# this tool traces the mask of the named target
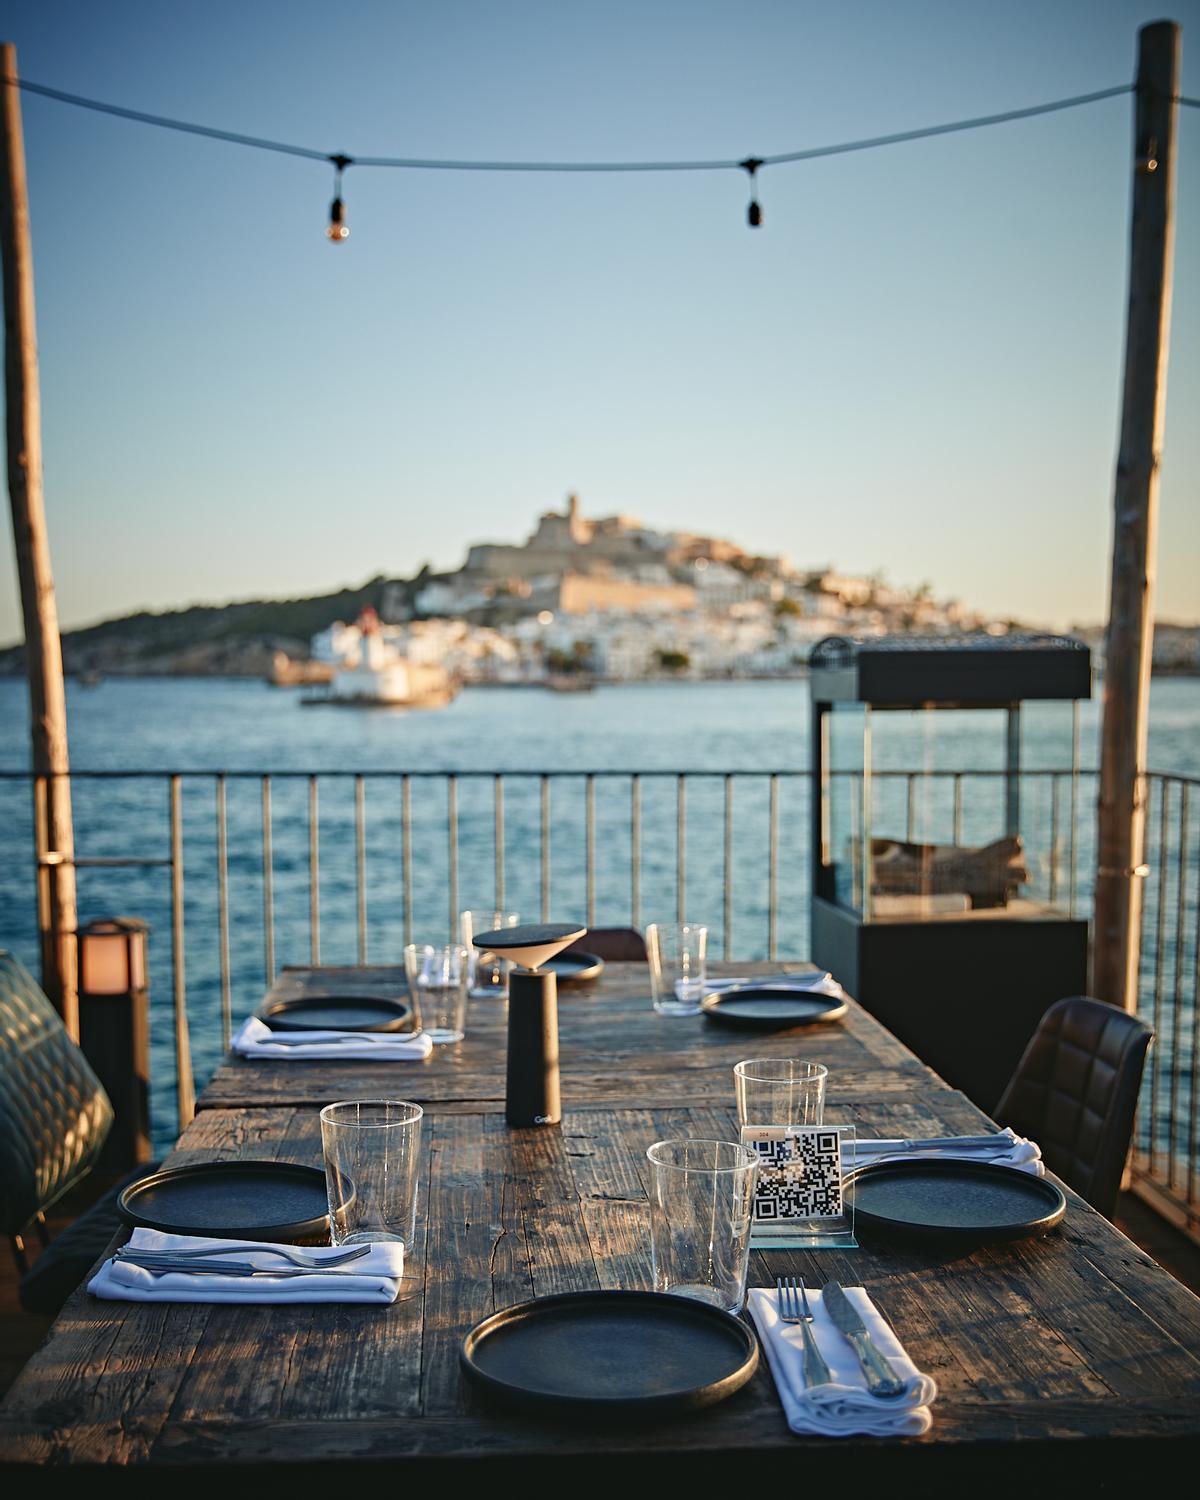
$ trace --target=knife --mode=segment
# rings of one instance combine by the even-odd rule
[[[894,1397],[904,1394],[906,1384],[896,1376],[878,1351],[860,1314],[850,1301],[839,1283],[832,1280],[824,1286],[822,1294],[824,1306],[835,1326],[853,1347],[867,1380],[867,1390],[875,1396]]]
[[[391,1033],[370,1033],[352,1034],[344,1033],[322,1040],[313,1038],[311,1034],[301,1032],[291,1033],[275,1032],[269,1039],[260,1041],[257,1045],[266,1045],[326,1047],[334,1045],[367,1045],[377,1047],[384,1047],[390,1044],[413,1041],[419,1037],[420,1031],[402,1031]]]
[[[293,1267],[259,1267],[248,1262],[205,1260],[182,1261],[133,1252],[127,1252],[115,1257],[120,1262],[130,1264],[158,1276],[169,1274],[200,1275],[217,1275],[240,1279],[267,1276],[278,1279],[291,1279],[322,1274],[335,1275],[335,1271],[323,1272]]]

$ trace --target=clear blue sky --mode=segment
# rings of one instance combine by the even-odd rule
[[[469,540],[523,537],[536,514],[577,489],[588,512],[631,511],[652,524],[708,530],[810,566],[832,561],[1052,624],[1104,614],[1126,293],[1131,99],[1120,98],[1032,121],[762,173],[763,230],[746,228],[743,174],[561,177],[350,170],[345,187],[352,238],[335,248],[322,235],[332,183],[328,166],[146,128],[24,95],[37,279],[48,500],[61,620],[70,626],[143,606],[317,591],[421,565],[458,566]],[[333,151],[439,157],[602,159],[743,157],[888,132],[1103,88],[1132,78],[1137,25],[1167,14],[1184,23],[1184,92],[1200,96],[1200,4],[1093,0],[812,4],[799,0],[344,0],[206,0],[205,4],[15,0],[2,21],[26,77],[107,101]],[[1159,561],[1159,615],[1200,618],[1200,110],[1182,114],[1176,278]],[[0,563],[0,641],[20,635],[14,568]]]

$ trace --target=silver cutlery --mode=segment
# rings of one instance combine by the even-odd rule
[[[875,1346],[865,1323],[838,1282],[832,1280],[823,1287],[823,1304],[835,1326],[853,1347],[867,1380],[867,1389],[871,1394],[882,1397],[897,1397],[904,1393],[906,1383],[896,1376]]]
[[[335,1267],[362,1257],[370,1252],[370,1244],[356,1245],[335,1255],[316,1257],[295,1249],[252,1242],[213,1248],[187,1249],[144,1250],[125,1245],[117,1252],[119,1256],[141,1256],[163,1260],[208,1260],[231,1254],[239,1255],[254,1254],[272,1255],[282,1259],[297,1267],[311,1269]]]
[[[153,1274],[218,1275],[234,1278],[246,1278],[266,1276],[287,1279],[306,1277],[322,1274],[319,1269],[295,1267],[260,1267],[247,1262],[214,1260],[198,1260],[182,1261],[132,1253],[121,1253],[115,1259],[148,1271]],[[335,1270],[330,1274],[340,1274]]]
[[[992,1135],[918,1139],[905,1140],[897,1143],[896,1149],[907,1151],[938,1150],[1006,1152],[1012,1150],[1018,1143],[1001,1134]]]
[[[777,1306],[780,1319],[784,1324],[799,1324],[802,1332],[804,1377],[806,1388],[831,1383],[831,1373],[817,1346],[811,1327],[813,1319],[803,1278],[799,1279],[799,1299],[797,1295],[797,1277],[776,1279]]]
[[[287,1034],[279,1032],[258,1044],[267,1045],[325,1047],[336,1045],[354,1045],[385,1046],[393,1042],[415,1040],[419,1033],[415,1032],[343,1034],[319,1039],[307,1034]]]

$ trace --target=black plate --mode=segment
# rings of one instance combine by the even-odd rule
[[[326,1030],[365,1033],[390,1033],[410,1029],[412,1021],[412,1007],[407,1001],[379,996],[303,996],[265,1002],[258,1017],[273,1030],[287,1031]]]
[[[288,1242],[295,1240],[328,1239],[328,1204],[324,1171],[299,1164],[245,1161],[214,1161],[161,1170],[126,1187],[118,1198],[119,1212],[127,1223],[164,1232],[222,1238]]]
[[[542,965],[542,970],[555,973],[558,985],[590,981],[599,977],[604,968],[604,961],[595,955],[582,952],[566,952],[552,958]]]
[[[855,1225],[913,1238],[941,1241],[1005,1240],[1045,1234],[1063,1219],[1067,1202],[1061,1190],[1047,1179],[1007,1166],[949,1159],[876,1163],[852,1173]]]
[[[495,1394],[525,1406],[599,1416],[651,1416],[706,1407],[734,1393],[751,1378],[758,1364],[758,1344],[751,1330],[738,1319],[694,1299],[646,1291],[599,1291],[556,1295],[506,1308],[481,1321],[464,1339],[459,1358],[467,1377]]]
[[[740,1027],[775,1030],[839,1019],[846,1013],[845,1001],[833,996],[801,991],[786,991],[764,987],[745,987],[735,992],[719,992],[705,996],[701,1003],[702,1012],[712,1020]]]

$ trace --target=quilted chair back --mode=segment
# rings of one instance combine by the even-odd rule
[[[1144,1062],[1154,1032],[1143,1020],[1113,1006],[1084,996],[1058,1001],[1046,1011],[994,1113],[996,1120],[1039,1142],[1047,1165],[1107,1218],[1114,1213],[1129,1146]]]
[[[62,1196],[93,1168],[112,1124],[113,1112],[107,1094],[37,983],[14,955],[0,948],[0,1231],[15,1236],[38,1214]]]

